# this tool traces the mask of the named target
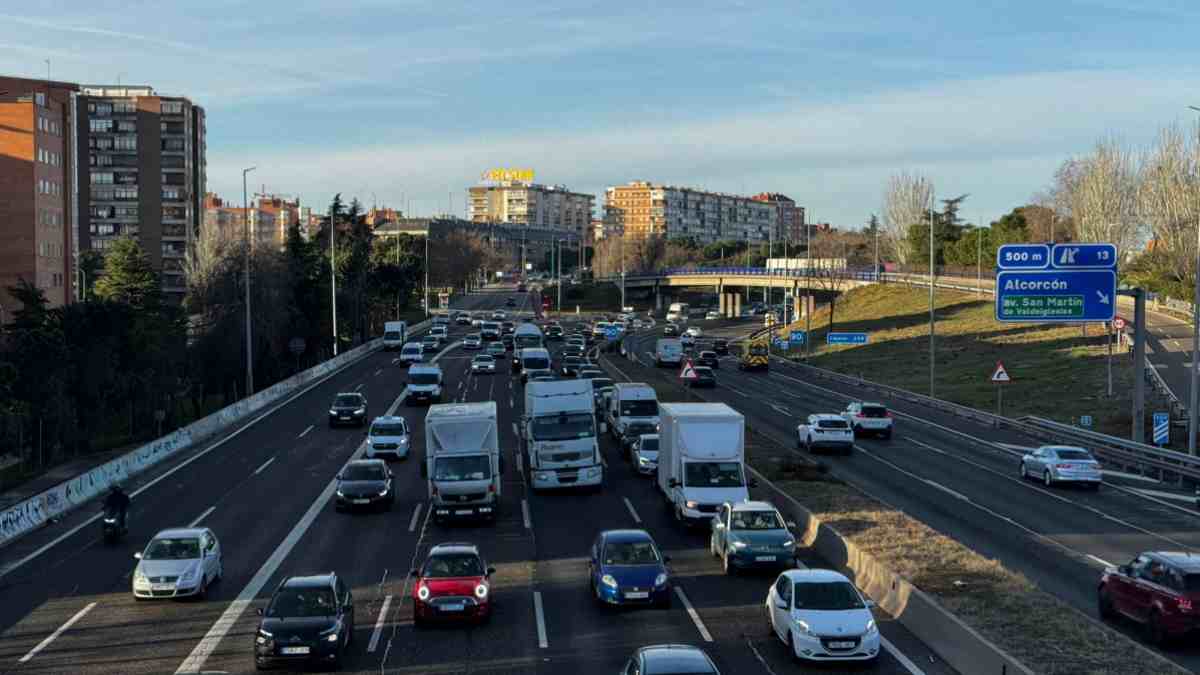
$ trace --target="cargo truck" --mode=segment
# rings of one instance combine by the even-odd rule
[[[707,526],[720,505],[725,502],[737,503],[749,500],[748,487],[754,487],[754,481],[747,482],[744,464],[744,417],[724,403],[665,403],[659,406],[660,423],[657,485],[666,497],[678,522],[686,525]]]
[[[430,407],[425,420],[426,443],[422,474],[427,477],[427,489],[435,522],[467,518],[482,518],[494,521],[499,511],[504,464],[500,449],[496,402],[437,404]]]
[[[530,470],[531,484],[534,490],[584,486],[601,489],[603,480],[603,468],[597,436],[594,409],[594,398],[591,382],[586,380],[562,380],[558,381],[529,381],[525,387],[525,404],[520,429]]]
[[[407,336],[407,325],[405,321],[387,321],[384,326],[383,345],[385,350],[393,350],[400,349],[405,343]]]

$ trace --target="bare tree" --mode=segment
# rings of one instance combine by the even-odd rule
[[[1150,227],[1158,250],[1167,266],[1167,273],[1180,282],[1194,277],[1195,270],[1197,207],[1197,189],[1200,184],[1200,146],[1178,125],[1172,125],[1161,130],[1155,143],[1146,153],[1140,166],[1137,197],[1139,212]]]
[[[907,243],[907,234],[910,226],[922,222],[927,216],[931,203],[934,187],[932,181],[922,175],[915,173],[903,172],[890,177],[884,196],[882,229],[881,238],[898,263],[907,264],[911,253]]]
[[[1085,242],[1109,242],[1116,246],[1119,259],[1136,247],[1142,234],[1138,216],[1138,173],[1135,167],[1133,152],[1118,139],[1106,139],[1098,142],[1092,153],[1078,160],[1076,164],[1065,164],[1060,170],[1061,180],[1056,175],[1056,190],[1069,206],[1070,214],[1075,222],[1078,239]]]

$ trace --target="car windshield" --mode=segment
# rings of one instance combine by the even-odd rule
[[[435,578],[478,577],[483,575],[484,571],[478,556],[470,553],[449,553],[432,556],[426,562],[422,573],[422,577]]]
[[[482,355],[474,357],[473,361],[477,363],[494,363],[495,359],[489,355]]]
[[[632,541],[630,542],[612,542],[605,545],[603,557],[605,565],[636,565],[657,564],[660,558],[653,543],[649,541]]]
[[[887,417],[887,409],[882,406],[863,406],[861,414],[865,417],[870,418],[882,418]]]
[[[564,413],[562,414],[533,418],[533,436],[535,440],[542,441],[569,440],[594,436],[594,416],[589,413]]]
[[[383,467],[372,465],[350,465],[343,471],[342,478],[345,481],[380,481],[385,480],[386,474]]]
[[[564,365],[568,365],[577,366],[581,363],[581,358],[576,356],[568,356],[563,361]]]
[[[550,362],[548,358],[542,357],[527,357],[522,360],[522,367],[530,370],[549,369],[550,367]]]
[[[493,322],[487,322],[482,325],[484,330],[496,331],[500,330],[500,324]]]
[[[371,436],[400,436],[406,434],[406,429],[402,424],[396,423],[377,423],[372,426],[371,431]]]
[[[1064,449],[1057,450],[1057,455],[1059,459],[1068,460],[1093,460],[1092,456],[1086,450]]]
[[[348,394],[337,395],[334,405],[338,407],[358,407],[361,403],[361,399],[356,395]]]
[[[386,331],[384,334],[385,339],[389,339],[393,340],[401,338],[401,333],[398,331]]]
[[[635,438],[643,435],[656,433],[658,430],[655,424],[646,422],[637,422],[631,424],[626,427],[624,434],[627,438]]]
[[[269,617],[308,617],[331,616],[337,613],[333,591],[329,588],[284,588],[279,590],[271,602],[265,614]]]
[[[620,410],[621,416],[634,417],[652,417],[658,415],[658,405],[656,400],[622,400],[620,404]]]
[[[715,352],[709,351],[704,351],[700,353],[700,358],[709,359],[715,358],[716,356]]]
[[[864,604],[855,588],[850,583],[843,581],[834,582],[796,583],[794,597],[794,606],[798,609],[829,611],[851,610],[864,608]]]
[[[409,384],[420,385],[436,385],[439,377],[437,373],[427,372],[410,373]]]
[[[200,543],[198,538],[156,538],[149,545],[143,554],[142,560],[174,560],[195,559],[200,557]]]
[[[647,452],[657,452],[659,447],[659,438],[643,438],[640,443],[639,450],[644,453]]]
[[[817,421],[817,427],[824,429],[845,429],[850,427],[845,420],[839,419],[822,419]]]
[[[402,349],[402,354],[419,354],[421,351],[421,347],[418,345],[407,345]]]
[[[450,457],[436,458],[433,476],[434,481],[470,481],[485,480],[491,478],[491,469],[489,457],[484,455],[476,455],[472,456]]]
[[[731,518],[731,528],[737,530],[767,530],[784,529],[784,524],[776,512],[772,511],[734,511]]]
[[[685,485],[693,487],[740,487],[744,485],[741,464],[736,462],[687,462],[685,466]]]

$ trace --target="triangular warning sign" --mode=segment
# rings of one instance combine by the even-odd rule
[[[692,361],[689,360],[684,362],[684,364],[680,374],[680,379],[693,380],[697,378],[697,376]]]
[[[994,372],[991,377],[991,381],[997,383],[1006,383],[1012,381],[1003,364],[1004,363],[998,361]]]

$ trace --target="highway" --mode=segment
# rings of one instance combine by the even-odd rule
[[[497,401],[508,470],[504,479],[501,516],[495,525],[436,526],[429,520],[425,487],[416,458],[422,456],[424,408],[398,405],[406,372],[395,365],[395,353],[378,352],[342,370],[211,443],[148,473],[129,487],[134,496],[130,536],[118,546],[103,546],[94,527],[71,531],[86,515],[77,513],[4,549],[1,568],[0,672],[78,673],[251,672],[256,613],[282,577],[335,570],[350,583],[355,597],[356,631],[342,671],[366,673],[613,673],[639,645],[668,642],[703,646],[726,674],[830,672],[829,666],[810,669],[790,663],[785,647],[769,634],[761,604],[773,575],[726,577],[708,551],[706,534],[679,531],[659,495],[620,458],[605,436],[606,484],[600,494],[530,493],[520,467],[514,422],[522,410],[521,388],[504,363],[496,375],[469,376],[469,355],[455,343],[468,329],[453,327],[450,345],[437,357],[446,375],[448,400]],[[329,500],[337,470],[362,450],[363,430],[326,427],[328,403],[340,391],[362,391],[368,398],[372,417],[394,407],[413,429],[413,458],[394,464],[398,499],[393,511],[374,514],[337,514]],[[413,629],[408,572],[436,542],[474,541],[497,571],[492,589],[497,613],[489,625]],[[588,597],[585,554],[597,531],[621,527],[644,527],[670,556],[677,592],[669,610],[599,611]],[[134,554],[160,529],[191,524],[212,528],[223,548],[224,576],[202,601],[137,602],[129,592]],[[901,626],[879,616],[888,647],[874,672],[943,674],[951,672]],[[458,309],[498,308],[511,295],[528,308],[528,299],[506,290],[466,296]],[[802,551],[805,564],[821,564]]]
[[[1117,480],[1097,493],[1071,488],[1045,488],[1017,477],[1021,449],[1038,445],[1036,440],[981,425],[909,403],[887,401],[898,421],[892,440],[859,438],[852,456],[821,456],[837,476],[981,553],[998,560],[1097,620],[1096,583],[1105,565],[1126,563],[1143,550],[1200,550],[1199,514],[1166,501],[1152,500],[1120,486],[1132,481]],[[850,399],[878,400],[875,395],[853,386],[808,379],[799,368],[774,360],[768,373],[737,371],[735,359],[728,357],[719,372],[717,388],[694,391],[702,399],[725,402],[746,414],[748,426],[780,443],[795,448],[795,425],[809,414],[839,412]],[[655,369],[649,356],[661,330],[653,330],[628,339],[639,362],[617,356],[613,362],[632,380],[649,381],[655,378],[677,380],[676,370]],[[1190,643],[1167,650],[1165,655],[1195,672],[1200,671],[1200,648]],[[739,338],[749,331],[744,327],[718,328],[705,331],[705,337]]]

